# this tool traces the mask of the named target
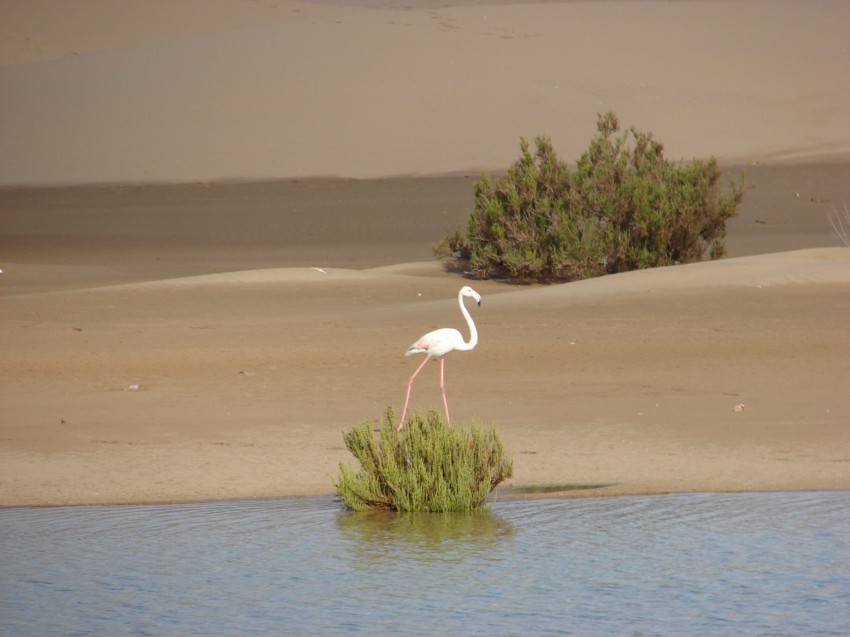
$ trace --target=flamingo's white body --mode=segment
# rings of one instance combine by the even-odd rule
[[[450,427],[450,419],[445,390],[444,375],[444,356],[453,350],[464,351],[472,350],[478,343],[478,335],[476,327],[463,302],[464,297],[471,297],[481,306],[481,296],[469,286],[465,286],[458,292],[458,302],[462,313],[470,329],[470,338],[467,343],[459,331],[453,328],[443,328],[427,333],[410,346],[404,356],[410,356],[421,353],[426,355],[425,359],[411,376],[408,382],[405,403],[397,430],[401,430],[404,424],[413,383],[417,375],[430,359],[440,359],[440,387],[447,421]]]

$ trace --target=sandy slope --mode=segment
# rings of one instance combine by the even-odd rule
[[[127,0],[22,3],[7,1],[0,4],[0,61],[0,182],[178,181],[330,175],[362,177],[503,168],[517,155],[519,136],[549,135],[562,155],[573,159],[586,147],[599,112],[615,110],[627,125],[655,132],[673,158],[714,155],[726,161],[847,157],[850,152],[850,86],[846,80],[846,34],[850,25],[850,7],[840,0],[639,2],[435,3],[394,8],[392,3],[330,3],[134,2]]]

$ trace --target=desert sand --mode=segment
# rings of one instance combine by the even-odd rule
[[[81,3],[0,1],[0,385],[0,505],[162,502],[332,493],[339,462],[350,460],[340,432],[403,402],[406,380],[418,363],[402,353],[419,335],[442,325],[465,330],[455,295],[467,283],[483,294],[482,307],[471,308],[481,339],[477,349],[447,357],[447,393],[455,422],[495,424],[516,461],[512,486],[592,485],[569,495],[850,488],[850,254],[827,220],[850,200],[850,89],[844,77],[849,10],[843,2],[633,2],[459,3],[327,2],[229,3],[127,3],[90,0]],[[672,158],[716,155],[729,178],[744,170],[749,188],[739,215],[729,225],[728,258],[552,286],[518,286],[496,281],[470,281],[431,258],[431,246],[465,220],[479,170],[502,170],[516,157],[518,137],[549,134],[562,156],[576,157],[591,139],[596,112],[613,109],[626,125],[654,131]],[[438,367],[431,363],[413,386],[414,407],[439,406]]]

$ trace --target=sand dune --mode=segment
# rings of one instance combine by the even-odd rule
[[[850,101],[844,49],[850,19],[846,4],[838,0],[818,2],[573,2],[480,4],[432,7],[281,2],[273,9],[255,2],[235,9],[232,3],[144,3],[91,0],[72,9],[60,2],[5,4],[0,22],[5,47],[0,87],[0,183],[171,182],[240,178],[251,179],[330,175],[363,178],[505,168],[517,155],[519,136],[548,135],[565,158],[577,158],[593,134],[597,113],[614,109],[628,125],[655,132],[673,158],[715,155],[724,161],[792,161],[850,157]]]
[[[597,298],[608,295],[639,294],[682,290],[707,291],[719,287],[739,287],[759,289],[769,286],[842,283],[850,283],[850,250],[843,248],[820,248],[704,262],[629,272],[557,286],[536,289],[532,295],[536,301],[553,297],[585,297]]]

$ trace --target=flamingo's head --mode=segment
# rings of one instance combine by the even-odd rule
[[[464,297],[469,297],[474,298],[479,306],[481,305],[481,298],[480,294],[475,291],[475,290],[468,286],[464,286],[460,291],[460,295]]]

